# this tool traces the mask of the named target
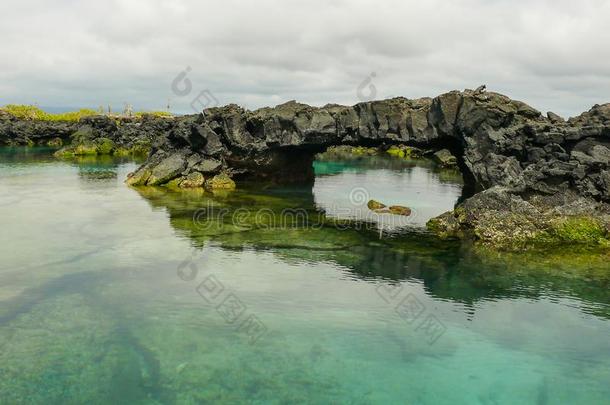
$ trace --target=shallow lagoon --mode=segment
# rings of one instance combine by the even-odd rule
[[[520,255],[498,254],[429,238],[421,226],[427,217],[450,208],[461,193],[460,177],[439,171],[425,162],[377,161],[365,158],[347,162],[317,161],[317,179],[312,189],[295,187],[271,188],[249,185],[233,193],[214,195],[197,191],[174,191],[157,188],[130,189],[121,182],[137,164],[127,160],[99,159],[59,162],[51,158],[49,150],[7,149],[0,151],[0,257],[0,403],[355,403],[471,404],[558,403],[603,404],[610,398],[610,277],[607,254],[576,255],[573,251]],[[372,199],[412,206],[418,215],[411,219],[370,217],[349,198],[354,188],[364,189]],[[306,216],[286,215],[286,208],[303,212]]]

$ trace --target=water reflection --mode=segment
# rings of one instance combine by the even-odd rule
[[[403,227],[423,227],[430,218],[452,209],[462,194],[463,180],[458,169],[442,169],[428,159],[404,159],[385,156],[354,156],[349,159],[339,161],[331,159],[332,156],[315,162],[316,179],[313,191],[316,205],[333,217],[357,219],[377,222],[382,229],[393,230]],[[411,208],[411,215],[407,217],[374,213],[367,208],[366,204],[371,198],[387,205],[399,205]]]
[[[497,254],[434,239],[418,228],[379,233],[378,224],[357,220],[343,221],[319,208],[322,201],[311,189],[243,187],[234,193],[211,194],[200,190],[171,191],[161,187],[130,189],[121,180],[136,166],[102,162],[62,162],[24,163],[17,160],[9,164],[0,161],[0,188],[17,202],[2,206],[0,289],[0,403],[66,403],[378,403],[467,404],[560,403],[603,403],[609,394],[607,381],[610,375],[607,256],[564,251],[545,256]],[[230,324],[195,289],[211,273],[265,323],[270,333],[255,345],[249,344],[235,324]],[[416,297],[425,309],[423,316],[434,315],[447,327],[441,338],[430,345],[418,322],[409,323],[397,311],[396,301],[384,300],[379,291],[396,291]],[[199,272],[194,279],[180,277],[176,270],[185,259],[193,258]],[[110,180],[89,174],[98,170],[110,173]]]
[[[441,241],[423,231],[380,235],[376,225],[355,220],[342,222],[319,210],[311,194],[282,192],[262,193],[242,190],[220,197],[201,191],[172,191],[161,188],[138,188],[137,192],[156,209],[162,208],[167,211],[171,225],[181,235],[189,238],[194,246],[202,247],[210,243],[232,251],[248,247],[261,251],[270,251],[283,260],[294,260],[318,262],[332,262],[351,271],[357,278],[374,281],[381,279],[391,282],[414,280],[422,282],[428,293],[435,297],[465,304],[473,304],[482,300],[525,297],[532,298],[547,296],[573,296],[592,304],[590,311],[609,318],[610,291],[607,287],[610,277],[607,271],[608,253],[566,249],[542,254],[535,252],[517,254],[499,253],[453,241]],[[296,217],[288,217],[288,221],[278,221],[286,207],[302,209],[307,215],[307,223]],[[274,215],[257,216],[260,211]]]

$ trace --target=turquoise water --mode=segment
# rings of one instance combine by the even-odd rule
[[[309,403],[316,404],[610,404],[610,277],[607,254],[565,251],[548,254],[499,254],[430,238],[421,226],[429,216],[450,209],[462,193],[459,175],[440,171],[425,161],[399,161],[376,158],[316,163],[317,179],[313,188],[262,188],[252,184],[233,193],[218,194],[150,188],[130,189],[122,181],[138,164],[128,160],[99,159],[59,162],[50,157],[50,151],[35,149],[0,149],[0,389],[0,403],[259,404]],[[418,214],[413,218],[370,217],[350,194],[356,188],[383,202],[412,206]]]

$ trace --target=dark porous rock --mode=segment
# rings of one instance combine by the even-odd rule
[[[608,205],[580,196],[573,192],[543,196],[533,195],[527,198],[514,194],[511,189],[496,186],[477,194],[458,206],[454,211],[443,214],[430,220],[427,225],[430,230],[442,237],[468,237],[489,245],[510,250],[534,248],[543,245],[580,244],[595,245],[604,248],[610,247],[610,210]]]
[[[129,174],[126,183],[133,186],[144,185],[163,185],[179,177],[186,167],[186,156],[182,153],[176,152],[172,154],[158,153],[155,155],[144,165],[140,167],[133,173]]]
[[[51,140],[59,138],[64,143],[70,139],[70,135],[77,129],[77,124],[70,122],[24,120],[15,118],[6,113],[0,114],[0,145],[26,145],[30,146],[37,145],[45,145]]]
[[[218,160],[209,158],[211,159],[204,159],[197,163],[193,165],[193,170],[196,170],[202,173],[217,173],[221,170],[222,166],[222,162]]]
[[[549,111],[548,113],[547,111],[547,118],[553,123],[561,123],[565,122],[565,119],[560,116],[559,115]]]
[[[273,107],[250,111],[234,104],[207,109],[196,115],[167,118],[120,119],[108,117],[93,117],[70,123],[19,120],[4,114],[0,114],[0,142],[4,144],[37,144],[54,138],[85,148],[101,137],[114,142],[113,153],[137,147],[150,152],[147,160],[126,182],[133,185],[160,184],[187,177],[192,172],[203,173],[210,182],[210,175],[221,173],[238,181],[251,178],[280,183],[291,182],[312,183],[314,176],[312,165],[315,155],[335,145],[390,150],[391,145],[407,145],[447,156],[447,150],[463,174],[467,189],[477,193],[462,202],[453,213],[431,222],[431,229],[501,245],[508,239],[524,243],[535,238],[536,243],[576,240],[580,234],[587,241],[600,240],[595,224],[605,224],[610,198],[610,104],[596,105],[581,115],[565,120],[552,113],[545,115],[524,103],[494,92],[479,89],[449,92],[433,98],[409,99],[403,97],[359,103],[352,106],[330,105],[315,107],[292,101]],[[572,213],[568,200],[581,201],[591,209],[584,215]],[[535,201],[547,201],[542,205],[536,205]]]
[[[179,153],[175,153],[162,160],[152,168],[146,183],[148,185],[158,185],[163,184],[175,178],[183,171],[186,166],[186,161],[185,156]]]
[[[64,146],[64,151],[55,155],[59,157],[68,157],[83,154],[94,154],[95,147],[100,144],[100,139],[107,139],[113,142],[114,146],[110,152],[117,155],[140,154],[148,154],[154,142],[165,143],[164,138],[168,137],[172,128],[181,120],[173,117],[159,117],[151,115],[145,115],[137,118],[108,116],[102,115],[83,117],[77,121],[61,121],[26,119],[18,119],[5,112],[0,111],[0,145],[33,145]],[[106,153],[102,147],[101,154]],[[195,121],[190,116],[188,120]]]

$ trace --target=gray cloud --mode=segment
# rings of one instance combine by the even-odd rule
[[[552,110],[565,115],[575,115],[597,103],[610,102],[610,31],[605,27],[610,19],[610,3],[603,0],[569,1],[565,0],[511,1],[507,0],[405,1],[298,1],[262,0],[256,2],[177,0],[144,0],[95,2],[27,0],[4,0],[0,17],[0,103],[37,103],[42,106],[65,107],[112,105],[117,109],[126,101],[141,109],[161,109],[170,97],[174,112],[189,112],[189,105],[200,90],[209,89],[222,104],[233,102],[252,108],[276,104],[292,99],[319,105],[329,102],[358,103],[356,88],[372,71],[378,98],[400,95],[411,98],[434,95],[453,89],[473,88],[484,82],[491,89],[525,101],[542,111]],[[192,94],[180,98],[170,92],[172,79],[189,65],[192,69],[188,76],[194,85]]]

